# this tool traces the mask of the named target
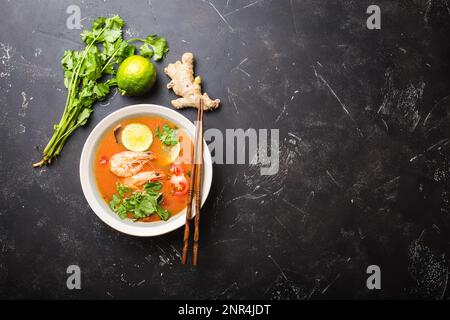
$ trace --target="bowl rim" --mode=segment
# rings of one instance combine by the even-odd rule
[[[155,236],[161,235],[177,229],[185,224],[186,208],[183,211],[166,221],[146,222],[134,222],[128,219],[120,219],[109,207],[101,196],[96,183],[93,163],[98,144],[105,132],[115,124],[125,119],[130,118],[147,115],[152,116],[159,116],[167,119],[181,127],[193,139],[195,128],[194,124],[182,114],[164,106],[153,104],[134,104],[122,108],[110,114],[101,120],[94,128],[89,135],[84,144],[81,155],[79,168],[80,180],[83,193],[89,205],[96,215],[105,223],[116,230],[129,235],[144,237]],[[201,205],[203,206],[211,189],[213,169],[211,155],[208,147],[204,139],[203,144],[204,155],[202,197]]]

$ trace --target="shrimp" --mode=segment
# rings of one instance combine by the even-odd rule
[[[149,151],[147,152],[139,152],[126,151],[115,154],[111,157],[110,162],[110,171],[116,175],[120,177],[130,177],[138,173],[143,167],[147,163],[151,160],[155,159],[154,153]]]
[[[158,171],[144,171],[137,174],[127,178],[123,179],[123,183],[129,187],[136,189],[141,186],[148,182],[154,181],[162,178],[166,175]]]

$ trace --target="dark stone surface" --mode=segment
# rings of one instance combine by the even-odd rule
[[[11,1],[1,0],[0,101],[0,298],[252,298],[289,299],[360,298],[448,298],[450,168],[449,164],[450,136],[449,59],[450,5],[447,0],[423,1],[319,1],[315,0],[269,1],[154,1]],[[201,230],[201,266],[196,270],[179,264],[182,229],[157,238],[134,238],[117,232],[102,223],[91,210],[83,197],[78,176],[79,155],[87,135],[104,116],[126,105],[144,101],[168,106],[173,94],[164,88],[167,80],[162,71],[164,64],[176,60],[188,49],[198,57],[197,72],[204,77],[209,94],[224,101],[220,110],[206,115],[206,128],[280,128],[280,170],[276,176],[261,176],[257,165],[215,165],[212,191],[203,212]],[[108,105],[97,105],[90,123],[72,136],[59,160],[48,168],[32,169],[30,164],[40,158],[35,146],[43,147],[51,134],[51,126],[59,119],[66,96],[59,61],[64,49],[80,48],[79,31],[66,29],[66,7],[71,4],[79,4],[86,28],[99,15],[119,13],[129,25],[128,36],[155,33],[166,36],[172,48],[165,61],[157,66],[160,76],[156,90],[141,99],[111,96]],[[66,267],[77,263],[82,269],[82,291],[66,290]],[[371,3],[381,6],[382,30],[371,31],[366,28],[366,9]],[[373,263],[381,267],[382,290],[369,291],[366,287],[366,268]],[[193,109],[181,113],[194,120]]]

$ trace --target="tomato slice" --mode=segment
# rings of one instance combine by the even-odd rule
[[[189,187],[188,186],[188,181],[184,175],[178,175],[172,174],[170,181],[174,188],[174,195],[181,196],[181,195],[185,195],[188,191]]]
[[[176,163],[174,163],[171,167],[170,172],[171,174],[176,176],[180,176],[184,175],[184,170],[181,163],[180,164]]]
[[[173,164],[172,165],[170,171],[171,174],[170,181],[174,188],[174,195],[180,196],[184,195],[188,192],[189,188],[188,181],[185,175],[185,171],[184,166],[182,162],[177,162]]]
[[[187,194],[188,190],[187,186],[186,188],[185,188],[181,191],[175,191],[174,194],[176,196],[182,196]]]

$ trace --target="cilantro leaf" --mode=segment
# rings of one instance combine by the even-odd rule
[[[78,51],[70,50],[66,50],[63,55],[63,57],[61,61],[61,64],[64,70],[71,71],[73,70],[78,63],[81,57]]]
[[[151,46],[153,49],[154,54],[153,57],[154,60],[157,61],[161,60],[169,50],[168,44],[166,39],[163,37],[159,37],[156,35],[151,35],[146,38],[145,39],[144,43]]]
[[[139,50],[140,54],[144,57],[150,57],[152,56],[154,52],[153,51],[147,44],[144,44],[140,46]]]
[[[98,100],[103,100],[110,90],[110,83],[96,83],[93,87],[93,92]]]
[[[105,20],[105,23],[108,28],[113,29],[121,30],[125,24],[124,20],[118,15],[115,15]]]
[[[168,220],[170,216],[170,212],[167,210],[158,205],[156,209],[156,212],[160,219],[164,221],[166,221]]]
[[[82,111],[79,115],[77,119],[77,125],[82,126],[86,124],[93,110],[91,109],[86,108],[82,110]]]
[[[144,188],[147,193],[156,193],[161,190],[163,186],[161,182],[149,182],[144,185]]]
[[[164,37],[160,37],[154,34],[144,38],[134,38],[127,41],[130,42],[139,41],[144,43],[140,48],[141,55],[148,57],[153,56],[153,60],[158,61],[164,58],[164,56],[169,52],[169,46],[167,41]]]
[[[135,51],[135,47],[133,45],[129,45],[128,42],[124,41],[125,42],[121,42],[117,50],[117,55],[116,53],[115,60],[116,64],[119,64],[128,57],[134,55]]]
[[[133,190],[129,187],[119,182],[116,186],[118,192],[121,197],[124,197],[125,194],[133,192],[131,191]]]
[[[179,143],[178,131],[176,127],[172,128],[170,128],[170,126],[166,124],[164,124],[161,130],[159,126],[158,126],[155,131],[155,136],[160,139],[162,143],[168,146],[173,146]]]
[[[135,217],[140,218],[146,217],[150,215],[155,212],[156,212],[157,205],[157,201],[156,197],[146,194],[141,199],[136,205],[134,213]]]
[[[122,30],[120,29],[108,29],[104,31],[103,36],[104,41],[108,43],[112,43],[116,41],[120,36],[121,38]]]
[[[122,29],[124,25],[124,22],[120,16],[116,15],[109,18],[101,17],[97,18],[94,22],[91,30],[83,30],[81,34],[82,41],[88,44],[106,42],[113,43],[122,36]]]
[[[110,208],[119,215],[120,218],[122,219],[126,218],[127,213],[128,211],[121,197],[118,196],[114,194],[111,201],[110,202]]]

